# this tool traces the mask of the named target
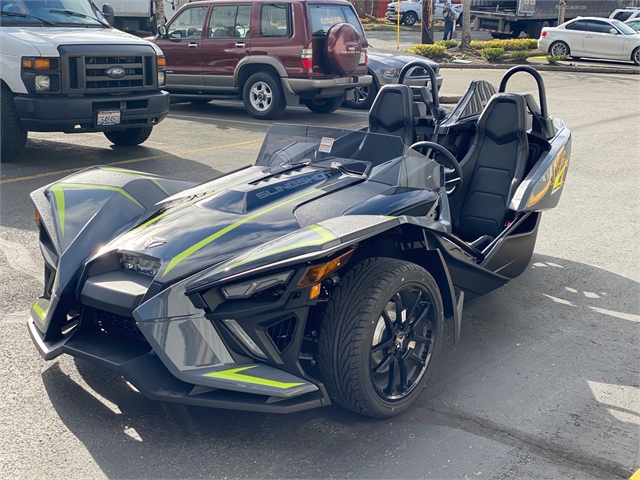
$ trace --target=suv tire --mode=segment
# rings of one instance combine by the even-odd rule
[[[286,103],[280,79],[267,72],[259,72],[250,76],[245,83],[243,89],[243,99],[245,107],[252,117],[259,119],[273,119],[277,118],[283,113],[286,108]]]
[[[316,99],[304,100],[304,103],[312,112],[325,114],[334,112],[340,107],[344,99],[343,95],[338,97],[333,97]]]
[[[5,88],[0,89],[1,98],[0,141],[1,145],[0,160],[3,162],[8,162],[18,157],[26,145],[28,132],[23,128],[17,112],[14,101],[15,96],[12,92]]]
[[[114,144],[118,146],[133,146],[138,145],[146,141],[149,137],[152,131],[153,127],[149,126],[147,127],[135,128],[124,130],[104,132],[105,137]]]

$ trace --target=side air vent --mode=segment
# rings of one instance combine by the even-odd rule
[[[146,339],[137,326],[134,317],[124,316],[98,309],[94,309],[95,321],[99,329],[104,333],[110,334],[117,333],[141,341],[146,342]]]
[[[295,316],[291,316],[283,320],[270,326],[266,330],[268,335],[279,353],[282,355],[293,342],[294,337],[297,324],[297,319]]]

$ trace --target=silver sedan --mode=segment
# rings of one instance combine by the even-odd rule
[[[358,109],[369,109],[379,90],[384,85],[397,83],[401,69],[407,64],[415,60],[420,60],[425,61],[431,65],[436,74],[438,90],[441,87],[443,79],[439,72],[439,65],[435,62],[424,57],[408,53],[389,53],[373,52],[369,49],[368,58],[368,67],[369,73],[373,78],[373,83],[369,86],[356,88],[353,100],[345,100],[343,104],[346,107]],[[410,72],[409,79],[403,83],[415,86],[423,86],[428,84],[429,78],[423,68],[417,67]]]

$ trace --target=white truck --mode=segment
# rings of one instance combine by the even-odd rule
[[[414,25],[417,21],[421,21],[422,7],[422,0],[410,0],[399,2],[399,9],[398,2],[391,3],[387,6],[387,10],[385,15],[387,19],[395,23],[398,18],[398,9],[402,18],[400,18],[401,23],[408,26]],[[433,0],[434,6],[434,19],[439,20],[443,20],[443,9],[448,0]],[[461,15],[463,8],[462,3],[453,3],[449,0],[452,10],[457,14],[457,23],[460,24],[462,19]]]
[[[108,22],[114,11],[107,6],[102,14],[90,0],[0,0],[0,91],[1,95],[0,124],[0,159],[4,162],[18,157],[26,144],[28,132],[62,132],[67,133],[102,132],[114,145],[136,145],[144,142],[150,135],[153,127],[165,118],[169,110],[169,94],[161,89],[165,83],[165,59],[160,48],[149,42],[112,28]]]
[[[138,30],[151,32],[154,36],[157,32],[157,14],[154,0],[107,0],[105,1],[94,1],[97,7],[102,10],[104,4],[109,4],[114,10],[114,14],[115,18],[114,25],[117,29],[130,32],[134,32]],[[164,12],[164,18],[158,23],[163,24],[172,18],[178,8],[182,5],[191,1],[189,0],[163,0]]]

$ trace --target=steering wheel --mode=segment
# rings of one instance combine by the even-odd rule
[[[416,149],[419,147],[426,147],[436,151],[444,156],[447,160],[450,165],[455,171],[459,178],[460,184],[462,184],[463,180],[463,173],[461,167],[459,163],[453,154],[447,149],[441,145],[433,142],[427,141],[419,141],[410,146],[411,149]],[[442,165],[436,158],[434,160]]]

